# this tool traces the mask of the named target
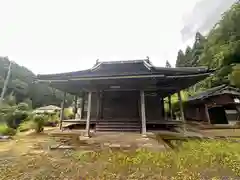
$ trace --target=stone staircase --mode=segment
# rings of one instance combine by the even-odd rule
[[[96,131],[101,132],[140,132],[141,128],[140,121],[137,119],[111,119],[107,120],[103,119],[101,120],[99,120],[96,125]]]

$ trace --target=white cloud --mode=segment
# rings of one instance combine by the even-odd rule
[[[164,66],[167,59],[174,65],[178,49],[182,46],[180,30],[183,28],[182,17],[186,12],[191,10],[197,0],[185,0],[181,1],[175,0],[123,0],[119,1],[113,0],[51,0],[0,0],[0,55],[7,56],[12,60],[31,69],[36,73],[52,73],[84,69],[92,66],[99,57],[100,60],[123,60],[140,59],[149,56],[151,61],[156,65]]]

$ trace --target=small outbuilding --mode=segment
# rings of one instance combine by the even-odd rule
[[[185,105],[184,114],[185,114],[185,118],[190,121],[198,121],[207,122],[210,124],[236,124],[240,119],[240,90],[237,88],[225,85],[220,85],[222,86],[215,87],[207,90],[189,98]]]
[[[36,110],[33,112],[38,114],[47,113],[51,113],[60,112],[61,108],[57,106],[52,105],[48,105],[48,106],[41,107],[36,109]]]

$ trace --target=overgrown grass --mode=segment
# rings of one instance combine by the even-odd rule
[[[91,179],[102,177],[99,179],[122,179],[120,178],[128,179],[166,179],[171,177],[173,179],[204,179],[202,178],[210,179],[214,177],[230,177],[235,178],[240,176],[240,144],[220,141],[214,142],[200,142],[192,141],[183,144],[183,145],[177,152],[173,151],[159,152],[153,152],[141,149],[141,150],[127,152],[117,151],[107,151],[84,153],[80,151],[73,154],[74,158],[85,164],[86,169],[90,169],[89,165],[95,164],[97,168],[93,168],[85,177]]]
[[[34,134],[34,136],[22,136],[19,140],[17,135],[15,141],[9,142],[4,142],[4,145],[0,143],[0,179],[8,180],[17,179],[21,180],[30,179],[69,179],[73,180],[82,179],[102,180],[139,179],[147,180],[161,179],[189,180],[195,179],[226,179],[239,179],[240,173],[240,144],[224,141],[190,141],[182,144],[177,151],[170,151],[154,152],[144,149],[140,149],[136,150],[132,149],[126,151],[120,150],[102,149],[89,151],[85,151],[80,147],[76,150],[59,150],[49,151],[46,145],[54,140],[45,135]]]

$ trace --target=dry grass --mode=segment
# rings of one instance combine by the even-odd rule
[[[57,139],[51,139],[48,135],[25,135],[17,136],[14,140],[7,142],[0,142],[0,179],[5,180],[11,180],[16,179],[21,180],[34,179],[38,180],[43,179],[68,179],[72,180],[87,179],[172,179],[210,179],[218,177],[219,179],[225,176],[237,180],[240,175],[240,144],[223,141],[206,142],[194,141],[184,143],[181,148],[177,151],[152,152],[144,149],[132,150],[125,151],[106,149],[92,149],[92,151],[86,151],[80,147],[75,150],[48,150],[48,145],[56,143]]]
[[[203,130],[200,132],[207,136],[229,136],[236,137],[240,137],[240,129],[205,129],[207,130]]]

